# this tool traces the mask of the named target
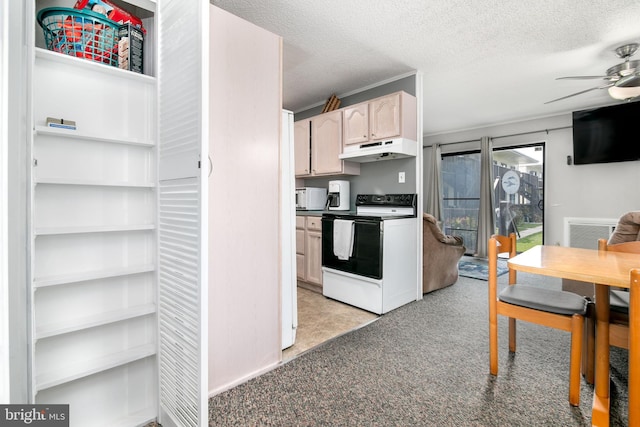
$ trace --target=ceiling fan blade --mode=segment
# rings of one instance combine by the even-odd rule
[[[613,84],[615,83],[611,83],[606,85],[602,86],[595,87],[588,89],[575,93],[559,98],[543,103],[545,104],[549,104],[558,101],[562,100],[575,96],[595,90],[608,88],[615,85]]]
[[[640,74],[637,72],[620,78],[615,84],[616,87],[636,87],[640,86]]]
[[[610,76],[567,76],[565,77],[560,77],[555,79],[558,80],[566,80],[570,79],[572,80],[577,79],[581,80],[584,79],[609,79],[612,77]]]

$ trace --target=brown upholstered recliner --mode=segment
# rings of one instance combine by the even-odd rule
[[[458,278],[458,262],[467,249],[464,247],[462,238],[456,236],[444,235],[437,224],[437,220],[431,214],[423,213],[423,293],[427,293],[454,284]]]
[[[640,211],[632,211],[626,213],[620,217],[613,233],[608,240],[609,245],[628,242],[631,241],[640,241]]]

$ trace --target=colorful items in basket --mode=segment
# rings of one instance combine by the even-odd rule
[[[57,7],[44,8],[37,13],[37,20],[43,30],[45,44],[47,49],[64,54],[103,63],[139,73],[143,73],[143,45],[145,30],[140,19],[133,15],[112,4],[109,0],[78,0],[75,8]]]
[[[83,58],[116,66],[118,61],[117,40],[118,25],[100,14],[89,11],[58,7],[44,8],[38,12],[37,19],[43,29],[45,42],[47,49],[68,55]]]
[[[140,18],[117,6],[108,0],[78,0],[73,8],[78,9],[87,9],[105,16],[109,19],[119,24],[130,24],[133,26],[142,30],[143,34],[147,33]]]

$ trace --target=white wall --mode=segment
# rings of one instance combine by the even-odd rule
[[[563,218],[568,217],[605,218],[617,218],[627,211],[640,210],[640,161],[585,165],[567,165],[567,156],[573,156],[572,139],[572,117],[570,113],[557,116],[512,123],[495,125],[488,127],[425,137],[424,141],[425,147],[435,143],[447,144],[442,147],[442,153],[479,149],[479,138],[483,136],[497,137],[517,134],[528,133],[524,135],[493,139],[494,147],[499,147],[528,144],[536,142],[545,142],[545,170],[544,174],[545,188],[545,244],[563,244]],[[431,149],[425,150],[425,177],[429,176]],[[476,140],[456,145],[451,143]]]

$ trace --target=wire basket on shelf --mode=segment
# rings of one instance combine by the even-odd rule
[[[43,30],[46,47],[49,50],[114,66],[118,65],[118,24],[108,19],[103,15],[91,11],[60,7],[51,7],[40,10],[37,15],[37,20]]]

